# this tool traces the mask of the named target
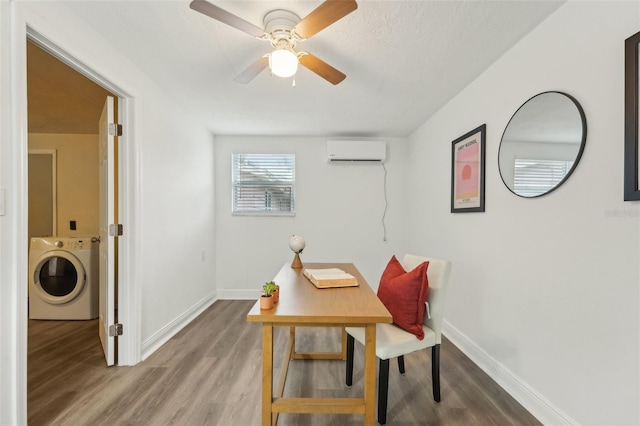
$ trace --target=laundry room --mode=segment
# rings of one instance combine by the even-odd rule
[[[28,143],[28,226],[29,248],[29,318],[33,320],[96,320],[99,315],[99,246],[100,194],[99,121],[106,97],[112,94],[58,59],[33,42],[27,41]],[[96,324],[91,339],[99,349],[98,328]]]

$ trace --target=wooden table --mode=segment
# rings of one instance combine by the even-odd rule
[[[359,287],[318,289],[302,275],[302,269],[292,269],[288,263],[284,265],[273,280],[280,286],[280,300],[272,310],[261,310],[258,300],[247,315],[247,321],[262,323],[263,334],[262,351],[262,426],[276,424],[278,413],[327,413],[364,414],[364,425],[372,425],[376,424],[375,411],[376,387],[376,323],[392,323],[391,315],[353,264],[341,263],[305,263],[304,268],[340,268],[355,276],[359,282]],[[346,359],[346,326],[366,327],[365,337],[364,398],[304,398],[282,397],[290,359]],[[295,348],[295,326],[303,327],[342,327],[342,351],[334,353],[321,352],[309,353],[296,353]],[[277,387],[273,393],[273,327],[290,327],[289,339]]]

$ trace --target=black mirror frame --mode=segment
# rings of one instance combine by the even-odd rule
[[[640,43],[640,32],[639,32],[625,40],[625,126],[624,159],[624,201],[633,201],[640,200],[638,152],[638,128],[640,119],[639,116],[639,96],[638,92],[640,75],[638,66],[639,60],[638,50]]]
[[[547,91],[536,94],[523,103],[512,116],[506,126],[501,137],[498,153],[498,169],[503,183],[508,190],[514,194],[522,198],[531,199],[537,198],[551,193],[563,185],[573,173],[577,166],[583,154],[586,145],[587,131],[586,117],[583,109],[580,103],[572,96],[564,92],[558,91]],[[510,123],[517,114],[528,102],[537,97],[551,93],[556,93],[567,97],[574,105],[577,109],[581,120],[582,136],[580,143],[580,147],[573,164],[571,168],[560,182],[548,191],[532,197],[526,197],[516,193],[505,181],[500,170],[500,149],[502,145],[502,141]]]

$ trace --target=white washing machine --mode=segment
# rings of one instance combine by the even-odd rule
[[[99,250],[97,238],[87,237],[36,237],[31,239],[29,257],[29,319],[59,320],[86,320],[98,318],[99,313],[99,289],[98,262]]]

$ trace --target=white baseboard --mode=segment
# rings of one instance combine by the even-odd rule
[[[261,293],[259,289],[257,290],[244,290],[222,289],[218,289],[218,299],[221,300],[257,300]]]
[[[443,334],[470,359],[476,364],[537,419],[545,425],[574,425],[578,423],[556,407],[549,401],[520,378],[489,355],[480,347],[462,332],[445,320],[443,324]]]
[[[216,301],[218,300],[215,292],[208,295],[193,306],[173,321],[168,324],[142,343],[141,351],[142,361],[153,353],[176,334]]]

